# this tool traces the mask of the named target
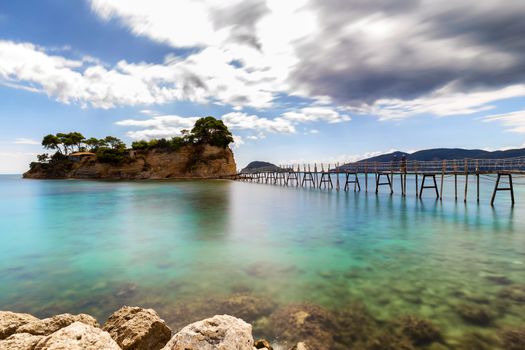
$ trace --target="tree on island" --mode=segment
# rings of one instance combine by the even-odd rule
[[[193,127],[187,136],[190,142],[200,144],[208,144],[219,147],[226,148],[230,143],[234,142],[233,137],[231,133],[223,122],[223,121],[210,116],[208,116],[197,120]]]
[[[77,132],[71,132],[69,133],[58,133],[55,135],[50,134],[45,136],[42,141],[42,145],[45,149],[56,150],[59,154],[64,155],[68,155],[71,151],[75,151],[76,146],[76,151],[80,151],[82,149],[82,145],[85,139],[81,133]]]
[[[159,139],[153,139],[149,141],[143,140],[132,142],[132,149],[137,150],[160,149],[174,151],[176,151],[185,145],[201,145],[208,144],[214,146],[225,148],[234,141],[231,133],[223,122],[223,121],[210,116],[198,119],[191,130],[187,130],[185,129],[181,131],[181,136],[176,136],[170,139],[163,138]]]

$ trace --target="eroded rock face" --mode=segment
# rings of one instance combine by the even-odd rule
[[[107,332],[81,322],[75,322],[40,340],[36,345],[35,350],[117,350],[121,349],[115,341],[110,336]]]
[[[74,315],[66,313],[67,314],[61,314],[48,318],[40,320],[37,320],[27,323],[16,330],[16,333],[28,333],[34,335],[42,335],[46,336],[51,334],[55,332],[76,322],[80,322],[94,327],[99,327],[98,321],[91,316],[86,314],[82,314]]]
[[[128,154],[123,161],[117,164],[104,163],[97,160],[96,156],[85,157],[75,162],[68,162],[64,165],[55,165],[35,163],[28,172],[23,174],[24,178],[42,179],[57,178],[92,179],[159,179],[182,178],[214,178],[236,174],[236,166],[233,153],[230,148],[222,148],[209,145],[201,146],[185,146],[175,152],[158,150],[138,151],[133,151],[133,156]]]
[[[0,341],[0,350],[31,350],[35,349],[36,344],[44,337],[40,336],[33,335],[26,333],[19,333],[12,335],[6,339]]]
[[[173,337],[162,350],[185,350],[189,349],[210,350],[253,350],[253,346],[252,329],[251,325],[240,319],[227,315],[217,315],[211,318],[196,322],[185,327]]]
[[[30,322],[38,321],[38,318],[28,314],[21,313],[17,313],[6,311],[0,311],[0,340],[4,339],[15,333],[18,328]]]
[[[157,350],[162,348],[171,338],[171,330],[154,310],[137,307],[124,306],[110,316],[103,329],[108,332],[123,350]]]

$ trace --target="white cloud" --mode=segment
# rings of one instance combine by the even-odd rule
[[[283,118],[268,119],[240,112],[232,112],[222,116],[221,118],[228,127],[234,130],[253,130],[257,132],[286,133],[295,133],[296,130],[292,122]]]
[[[143,130],[136,130],[128,131],[126,135],[135,140],[149,140],[155,138],[170,138],[181,134],[181,130],[186,129],[191,129],[198,118],[196,117],[182,117],[175,115],[166,115],[162,116],[155,116],[149,119],[141,120],[133,119],[129,119],[118,121],[114,124],[121,126],[140,128]]]
[[[0,83],[8,86],[45,93],[63,103],[78,103],[83,106],[89,105],[100,108],[111,108],[117,106],[127,106],[161,104],[182,100],[203,103],[215,102],[235,106],[249,106],[257,108],[263,108],[271,106],[278,87],[274,79],[263,71],[236,68],[228,63],[234,58],[231,53],[212,48],[208,48],[184,58],[170,57],[162,64],[132,63],[121,61],[111,68],[88,61],[71,60],[58,56],[50,55],[43,50],[29,43],[18,43],[0,40]]]
[[[376,115],[382,120],[397,120],[427,114],[438,116],[450,116],[467,115],[486,111],[495,108],[494,102],[506,99],[525,96],[525,85],[514,85],[494,90],[490,90],[470,92],[454,92],[456,87],[449,85],[423,97],[411,100],[387,99],[379,100],[370,106],[352,107],[347,109],[357,113]]]
[[[498,122],[502,123],[504,127],[506,127],[508,131],[519,133],[525,133],[525,110],[519,110],[521,111],[516,111],[508,113],[492,115],[482,118],[483,121],[488,122]]]
[[[15,144],[35,145],[40,145],[40,142],[37,141],[32,139],[26,138],[17,138],[12,142]]]
[[[316,122],[321,121],[333,124],[351,120],[350,116],[341,114],[337,111],[333,109],[322,107],[307,107],[299,110],[300,111],[285,112],[283,115],[283,119],[289,120],[293,122],[298,122],[302,123],[311,122]]]

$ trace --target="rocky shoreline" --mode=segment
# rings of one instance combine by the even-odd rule
[[[253,350],[257,349],[276,350],[338,350],[347,349],[370,350],[413,350],[417,349],[438,350],[454,349],[467,350],[503,349],[508,350],[525,350],[525,327],[503,329],[496,337],[479,332],[466,332],[459,341],[447,340],[442,330],[431,321],[412,315],[402,315],[389,322],[375,320],[363,306],[355,304],[336,311],[330,311],[320,306],[306,303],[284,305],[274,308],[268,316],[257,317],[270,311],[267,305],[251,298],[237,297],[230,301],[229,308],[234,316],[221,313],[184,326],[180,322],[175,333],[155,310],[140,307],[124,306],[109,316],[102,326],[94,317],[86,314],[61,314],[41,319],[28,314],[0,310],[0,350],[81,350],[200,350]],[[265,339],[255,339],[253,334],[268,335],[272,343]],[[265,327],[267,332],[261,332]]]
[[[147,309],[136,307],[125,306],[112,314],[102,327],[93,316],[85,314],[72,315],[68,314],[62,314],[43,319],[39,319],[29,314],[6,311],[0,311],[0,350],[57,350],[61,349],[82,350],[181,350],[197,349],[208,350],[217,349],[226,350],[230,349],[234,350],[273,349],[269,342],[263,339],[254,341],[252,334],[252,326],[241,319],[228,315],[218,315],[188,325],[172,336],[172,331],[153,309]],[[304,350],[308,349],[302,342],[293,347],[294,350]]]

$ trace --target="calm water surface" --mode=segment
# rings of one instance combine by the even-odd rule
[[[279,305],[311,302],[330,310],[338,310],[356,302],[362,303],[379,324],[391,322],[403,315],[413,315],[430,320],[443,332],[445,345],[454,349],[466,334],[482,334],[491,337],[508,328],[525,325],[525,186],[517,185],[517,205],[511,209],[506,193],[500,194],[495,209],[488,204],[493,182],[482,181],[482,204],[476,205],[473,183],[468,205],[453,200],[453,183],[447,181],[445,199],[441,202],[434,200],[429,192],[421,202],[411,194],[406,198],[396,195],[311,190],[225,181],[130,182],[60,181],[21,180],[18,176],[0,176],[0,309],[32,313],[42,317],[61,312],[84,312],[92,314],[102,321],[113,311],[124,304],[152,307],[175,328],[199,317],[210,316],[219,301],[241,294],[270,300]],[[490,312],[490,321],[481,325],[462,317],[458,310],[467,304]]]

